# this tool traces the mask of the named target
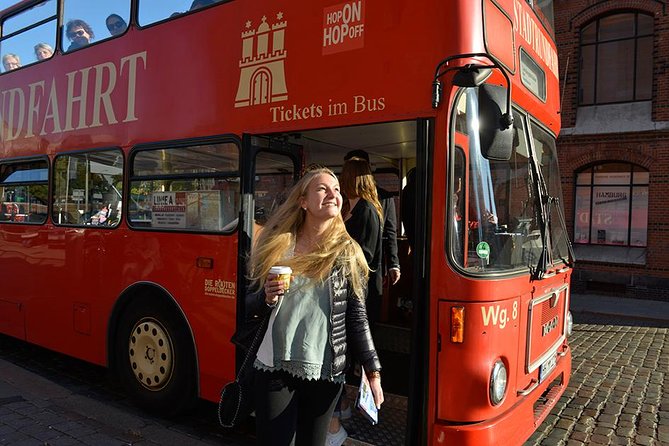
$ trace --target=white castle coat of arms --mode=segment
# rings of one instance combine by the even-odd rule
[[[234,107],[240,107],[284,101],[288,99],[287,89],[285,79],[284,62],[286,58],[286,52],[284,40],[287,22],[283,20],[283,13],[279,12],[276,16],[276,22],[271,25],[267,23],[267,17],[263,16],[260,24],[256,29],[252,29],[252,24],[250,20],[246,22],[246,30],[241,34],[242,40],[242,57],[239,63],[240,67],[240,78]]]

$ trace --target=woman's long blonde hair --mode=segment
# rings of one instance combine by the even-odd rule
[[[320,174],[326,174],[338,179],[330,169],[320,167],[309,170],[291,189],[286,200],[272,215],[261,232],[251,254],[249,277],[258,290],[263,286],[270,268],[276,265],[290,266],[294,273],[318,280],[324,281],[335,267],[341,266],[357,297],[363,300],[365,291],[369,270],[361,248],[348,234],[340,213],[332,219],[329,226],[313,251],[303,255],[288,257],[290,248],[295,246],[296,237],[305,222],[306,211],[301,207],[301,199],[305,197],[311,181]]]
[[[348,199],[361,198],[373,205],[379,216],[380,222],[384,222],[383,211],[378,197],[376,185],[369,163],[365,159],[357,157],[352,157],[344,162],[340,178],[340,184],[342,192]],[[346,201],[343,207],[344,216],[350,210],[348,201]]]

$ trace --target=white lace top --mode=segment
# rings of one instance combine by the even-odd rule
[[[260,346],[254,366],[259,369],[271,371],[282,370],[296,377],[308,380],[344,381],[343,373],[336,377],[332,377],[332,368],[333,350],[329,335],[332,329],[330,296],[328,283],[317,282],[295,274],[288,292],[280,299],[278,304],[272,311],[267,330]]]

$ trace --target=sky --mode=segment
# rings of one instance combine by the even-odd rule
[[[90,25],[95,35],[94,43],[111,37],[105,25],[105,18],[112,13],[116,13],[129,23],[130,7],[130,0],[63,0],[64,8],[63,18],[65,23],[72,19],[82,19]],[[56,22],[53,20],[38,27],[27,31],[0,43],[0,51],[3,55],[7,53],[14,53],[19,55],[22,65],[26,65],[36,62],[33,48],[36,43],[44,42],[55,48],[56,34]],[[139,0],[139,18],[140,24],[148,24],[169,17],[172,13],[188,11],[192,0]],[[43,3],[17,15],[6,19],[3,23],[3,36],[36,22],[56,15],[57,0],[46,0]],[[18,0],[0,0],[0,11],[14,4]]]

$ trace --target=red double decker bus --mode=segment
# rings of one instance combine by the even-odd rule
[[[216,402],[223,384],[233,379],[238,356],[229,338],[245,315],[246,263],[255,235],[305,166],[315,162],[338,171],[348,150],[367,150],[378,183],[395,199],[401,282],[385,286],[381,321],[373,329],[384,367],[384,389],[398,397],[401,426],[392,437],[398,444],[522,444],[545,418],[569,382],[571,357],[567,339],[571,326],[569,287],[572,258],[563,217],[555,141],[560,129],[557,56],[552,35],[552,1],[506,0],[272,1],[204,1],[110,0],[91,2],[72,0],[24,0],[1,12],[0,50],[6,70],[0,75],[0,277],[0,332],[113,369],[139,403],[153,409],[174,411],[186,408],[198,397]],[[391,422],[381,413],[380,431]]]

